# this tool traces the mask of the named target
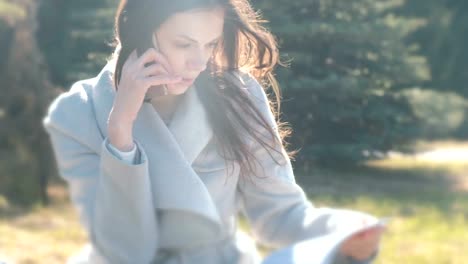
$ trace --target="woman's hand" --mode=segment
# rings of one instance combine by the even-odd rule
[[[356,234],[351,237],[342,244],[340,251],[343,255],[351,257],[356,260],[363,261],[368,259],[378,250],[380,242],[381,237],[386,227],[381,226],[377,226],[367,229]]]
[[[150,87],[159,85],[176,83],[180,81],[180,77],[170,75],[168,72],[170,66],[165,57],[154,49],[150,48],[138,58],[135,50],[131,53],[123,65],[121,77],[114,101],[113,107],[109,115],[108,124],[109,139],[112,145],[121,150],[128,150],[132,148],[132,133],[133,123],[143,103],[146,93]]]
[[[118,117],[118,119],[127,123],[133,123],[142,104],[146,93],[150,87],[159,85],[176,83],[180,81],[182,77],[173,76],[168,73],[170,66],[165,57],[154,49],[150,48],[138,58],[135,50],[129,56],[122,68],[122,73],[114,101],[113,109],[110,114],[111,117]],[[154,63],[147,66],[145,66],[150,63]]]

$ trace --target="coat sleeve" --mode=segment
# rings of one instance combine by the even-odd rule
[[[71,200],[78,209],[80,218],[98,255],[109,263],[150,263],[156,251],[158,240],[157,221],[153,204],[148,169],[148,161],[144,150],[140,144],[135,141],[138,150],[135,164],[130,164],[112,154],[107,147],[109,143],[107,137],[103,140],[98,130],[91,106],[84,89],[75,85],[70,91],[61,95],[50,105],[47,116],[43,120],[43,124],[50,137],[60,176],[64,178],[68,184]]]
[[[283,147],[278,145],[276,149],[279,153],[271,151],[271,155],[281,164],[277,164],[267,151],[256,141],[250,140],[250,149],[259,162],[254,168],[254,175],[249,175],[240,178],[238,188],[240,195],[240,202],[242,210],[252,228],[253,234],[261,244],[275,248],[281,248],[303,240],[326,234],[333,231],[332,224],[341,213],[345,211],[349,217],[351,211],[327,208],[317,208],[309,201],[301,187],[296,184],[291,163]],[[276,123],[268,102],[267,97],[261,85],[253,77],[248,77],[245,81],[249,93],[254,103],[279,137]],[[351,263],[347,257],[337,255],[335,263]],[[258,128],[266,136],[268,135],[265,129]],[[360,217],[360,213],[356,212],[355,216]]]

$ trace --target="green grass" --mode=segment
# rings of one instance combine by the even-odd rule
[[[360,167],[345,170],[317,168],[307,174],[296,172],[297,181],[304,189],[313,203],[317,206],[339,207],[365,211],[381,217],[389,216],[393,217],[382,242],[381,254],[375,263],[380,264],[408,263],[415,264],[461,264],[468,263],[468,161],[440,162],[424,160],[402,155],[379,161],[370,162]],[[55,199],[53,205],[48,208],[36,207],[28,210],[9,205],[0,199],[0,260],[3,255],[19,263],[64,263],[67,257],[76,252],[86,241],[85,235],[78,223],[76,214],[68,202],[63,187],[52,186],[49,191]],[[260,247],[264,254],[268,253],[268,249]],[[243,220],[241,226],[247,229]],[[436,147],[448,147],[443,144]]]
[[[464,212],[461,212],[461,208],[468,208],[468,199],[462,197],[458,200],[454,196],[444,202],[449,208],[441,208],[440,204],[419,203],[413,199],[403,196],[399,198],[380,196],[367,197],[364,195],[357,198],[345,197],[349,201],[338,200],[332,197],[328,197],[321,199],[317,198],[322,204],[351,208],[368,212],[381,216],[391,216],[392,220],[382,242],[382,249],[377,263],[468,263],[468,253],[465,248],[468,241],[468,223]],[[435,194],[431,196],[434,200],[438,198],[447,199],[442,193],[439,197]],[[430,197],[424,195],[419,198],[426,199]]]
[[[430,161],[417,159],[408,156],[395,158],[369,163],[365,166],[348,171],[339,171],[327,169],[318,169],[311,175],[298,177],[298,181],[306,190],[311,200],[317,205],[342,207],[365,211],[381,217],[390,216],[392,220],[382,242],[381,253],[376,264],[395,263],[428,264],[427,263],[441,264],[445,263],[458,264],[468,263],[468,188],[468,161],[444,162]]]

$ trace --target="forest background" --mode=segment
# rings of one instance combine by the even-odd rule
[[[289,67],[277,67],[276,74],[283,91],[282,120],[289,122],[294,131],[290,148],[300,150],[294,164],[297,179],[315,203],[355,208],[394,217],[393,228],[389,232],[380,263],[419,263],[439,257],[437,263],[468,263],[468,256],[460,245],[468,243],[468,187],[466,174],[468,167],[468,2],[461,0],[295,0],[252,0],[252,4],[269,21],[266,25],[277,37],[283,60]],[[54,0],[0,0],[0,78],[2,95],[0,101],[0,234],[25,235],[28,242],[45,235],[38,229],[31,228],[31,222],[36,221],[59,232],[58,238],[48,234],[49,239],[61,239],[71,244],[67,250],[44,249],[43,257],[62,259],[75,250],[84,239],[66,194],[66,187],[58,175],[48,139],[40,124],[50,102],[60,93],[68,90],[74,81],[95,76],[103,66],[112,51],[113,19],[118,0],[86,0],[76,1]],[[0,235],[0,253],[20,261],[27,261],[28,257],[22,257],[25,248],[14,246]],[[76,223],[75,229],[61,230],[60,221]],[[52,223],[55,216],[58,221],[57,226]]]

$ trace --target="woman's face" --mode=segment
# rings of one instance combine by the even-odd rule
[[[176,13],[168,18],[155,32],[159,47],[160,52],[165,55],[172,69],[174,75],[178,75],[184,78],[182,82],[175,84],[168,85],[169,93],[174,95],[183,94],[192,84],[201,72],[205,70],[208,62],[213,53],[216,44],[222,37],[224,21],[224,11],[221,7],[211,9],[199,9]]]

